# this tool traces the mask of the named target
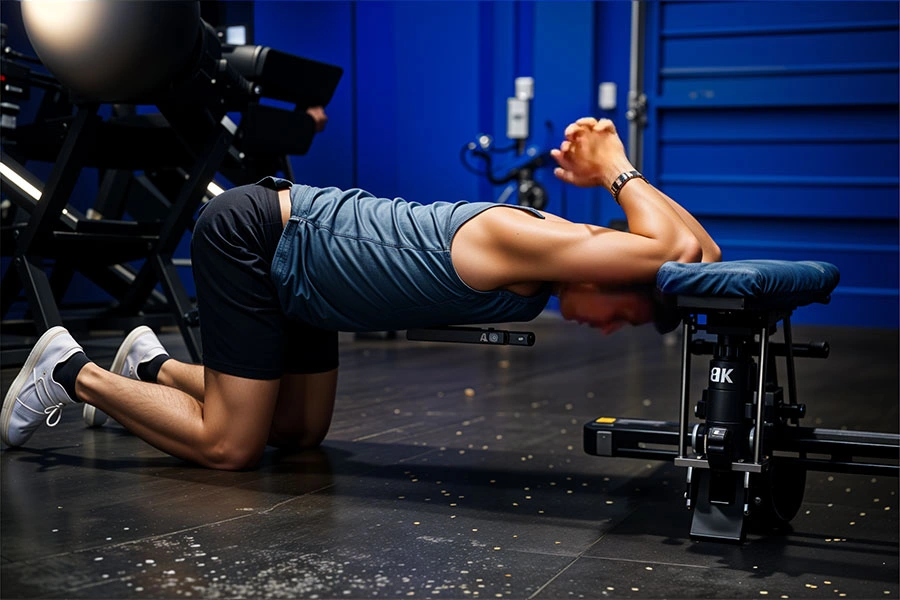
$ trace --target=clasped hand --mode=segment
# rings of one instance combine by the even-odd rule
[[[586,117],[578,120],[567,127],[565,131],[565,140],[561,143],[560,148],[551,150],[551,154],[559,165],[553,173],[560,179],[580,187],[589,187],[602,186],[608,190],[615,179],[622,173],[634,169],[627,157],[622,143],[611,120]]]

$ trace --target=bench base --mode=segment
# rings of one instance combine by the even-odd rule
[[[678,421],[668,422],[602,417],[584,426],[584,447],[587,454],[673,461],[676,466],[687,468],[685,501],[692,514],[691,538],[741,543],[750,528],[769,532],[785,526],[801,508],[807,470],[898,476],[900,472],[900,436],[800,427],[807,408],[798,402],[794,357],[827,358],[829,351],[828,343],[794,344],[789,317],[798,306],[814,301],[825,302],[837,281],[836,269],[821,268],[822,263],[787,263],[783,261],[743,261],[739,263],[711,265],[673,265],[660,271],[668,278],[659,286],[663,292],[674,290],[682,292],[670,298],[682,321],[682,372]],[[692,355],[710,355],[706,389],[698,400],[690,399]],[[787,391],[779,384],[775,356],[784,357],[787,373]],[[784,332],[783,344],[769,341],[780,323]],[[720,284],[743,293],[717,295]],[[786,286],[786,280],[799,273],[810,276]],[[700,332],[712,338],[693,339]],[[709,277],[701,276],[709,269],[716,271]],[[694,423],[689,415],[692,402]]]

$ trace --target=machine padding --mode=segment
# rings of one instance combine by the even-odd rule
[[[816,302],[827,303],[840,278],[840,272],[834,264],[817,261],[752,260],[742,260],[713,263],[689,263],[667,262],[658,270],[657,287],[666,295],[727,298],[751,298],[757,306],[777,308],[792,308]]]

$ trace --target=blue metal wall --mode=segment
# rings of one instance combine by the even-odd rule
[[[646,84],[650,117],[645,136],[644,170],[650,179],[696,214],[720,243],[726,259],[757,258],[820,259],[837,264],[843,277],[830,306],[798,310],[796,321],[898,327],[898,23],[897,2],[662,2],[648,4]]]

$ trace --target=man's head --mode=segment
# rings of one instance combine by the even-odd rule
[[[627,324],[639,325],[655,321],[658,307],[653,287],[639,287],[617,290],[612,290],[600,288],[594,284],[579,283],[559,284],[557,291],[560,303],[560,309],[564,318],[588,325],[601,330],[606,334],[612,333]]]

